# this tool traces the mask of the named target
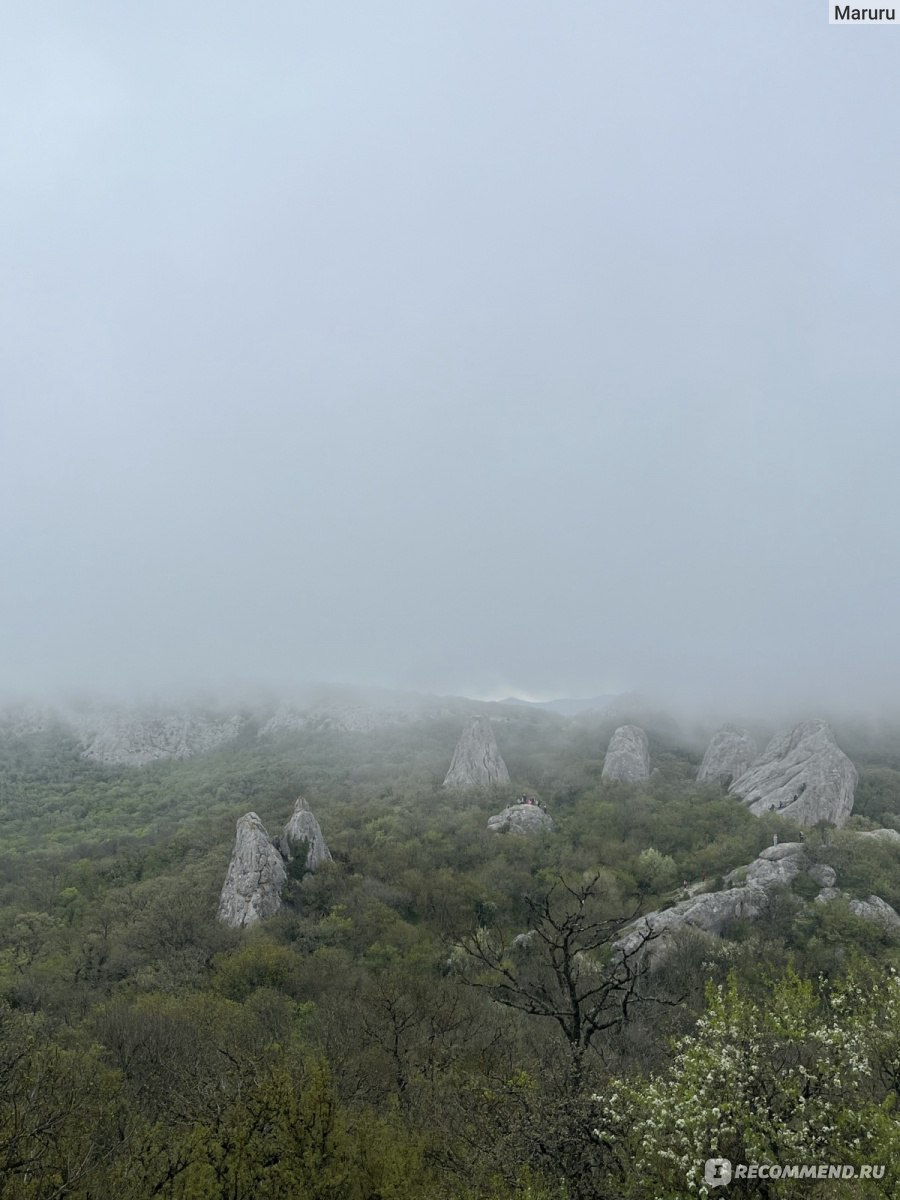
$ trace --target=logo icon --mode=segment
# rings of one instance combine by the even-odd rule
[[[711,1158],[706,1161],[704,1171],[704,1182],[711,1187],[717,1187],[726,1185],[732,1180],[732,1166],[730,1160],[723,1158]]]

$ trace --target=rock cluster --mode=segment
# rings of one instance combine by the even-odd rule
[[[624,725],[615,730],[609,743],[602,772],[602,779],[633,783],[647,780],[650,775],[649,747],[646,733],[639,727],[632,725]]]
[[[732,783],[730,790],[741,797],[755,815],[775,810],[809,828],[824,820],[836,826],[843,825],[852,810],[858,774],[851,761],[837,745],[830,727],[823,721],[808,721],[797,725],[786,734],[775,737],[754,764]]]
[[[287,880],[285,863],[290,861],[304,844],[307,848],[305,864],[307,869],[314,870],[324,862],[331,861],[331,855],[316,819],[303,799],[298,798],[292,814],[281,834],[271,840],[257,813],[251,812],[238,819],[235,844],[221,893],[217,916],[220,921],[235,928],[251,925],[278,912],[282,903],[281,894]]]
[[[521,834],[534,834],[554,831],[554,823],[548,814],[536,804],[526,804],[520,803],[508,807],[501,812],[489,818],[487,826],[488,830],[496,833],[511,832]]]
[[[731,725],[724,725],[712,738],[699,768],[697,778],[698,782],[718,782],[729,784],[747,771],[758,755],[758,747],[750,732]]]
[[[478,716],[469,723],[457,744],[450,767],[442,785],[450,789],[461,790],[509,783],[509,772],[499,752],[491,723],[485,716]]]

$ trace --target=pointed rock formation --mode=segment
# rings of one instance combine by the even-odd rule
[[[286,874],[283,859],[270,840],[261,821],[254,811],[238,819],[235,845],[222,890],[217,919],[235,928],[251,925],[263,918],[274,915],[281,906],[280,893],[286,881]]]
[[[851,813],[858,774],[851,761],[836,744],[832,729],[823,721],[808,721],[797,725],[789,733],[774,738],[757,761],[731,785],[730,791],[740,796],[756,816],[774,810],[804,826],[811,827],[824,820],[836,826],[843,825]]]
[[[318,822],[304,799],[301,797],[296,800],[292,815],[285,827],[280,839],[280,848],[287,859],[297,856],[302,844],[306,845],[305,868],[313,872],[324,862],[331,862],[332,858]]]
[[[617,729],[612,736],[606,753],[602,775],[603,779],[633,783],[648,780],[650,773],[649,746],[646,733],[639,727],[632,725],[625,725]]]
[[[714,734],[706,751],[697,775],[697,782],[720,782],[728,785],[746,772],[757,757],[759,752],[757,744],[749,732],[731,725],[725,725]]]
[[[460,790],[509,783],[509,773],[499,752],[490,720],[483,716],[478,716],[472,720],[463,733],[456,747],[450,767],[443,783],[444,787]]]
[[[516,804],[489,818],[487,826],[488,830],[496,833],[511,832],[521,834],[530,834],[552,832],[554,828],[554,823],[548,814],[535,804]]]

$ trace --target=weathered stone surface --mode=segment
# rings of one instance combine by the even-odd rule
[[[471,721],[464,731],[456,747],[451,764],[443,783],[444,787],[459,790],[509,783],[509,772],[499,752],[491,723],[485,716],[478,716]]]
[[[734,870],[725,877],[726,888],[720,891],[695,895],[667,909],[649,913],[633,924],[615,946],[622,954],[643,953],[642,944],[649,932],[656,939],[648,944],[647,951],[656,954],[665,949],[669,937],[687,926],[715,936],[721,936],[732,921],[739,918],[756,919],[766,911],[776,889],[789,887],[795,878],[804,873],[821,886],[814,900],[822,904],[840,900],[846,901],[851,913],[900,933],[900,915],[880,897],[871,895],[864,900],[851,899],[835,885],[837,878],[835,870],[826,864],[810,864],[804,843],[794,842],[767,847],[749,866]]]
[[[235,845],[222,890],[217,919],[233,927],[243,927],[275,914],[281,906],[281,891],[286,881],[286,875],[283,859],[270,840],[260,819],[254,811],[238,819]]]
[[[809,865],[804,846],[800,843],[784,843],[764,850],[757,859],[746,867],[731,872],[724,881],[731,885],[718,892],[701,893],[664,910],[653,912],[641,918],[615,946],[624,954],[635,953],[648,932],[656,936],[656,943],[651,943],[655,953],[667,937],[686,927],[697,929],[710,935],[721,936],[729,924],[736,919],[756,919],[767,909],[772,888],[789,886],[793,879]]]
[[[718,782],[729,784],[747,771],[758,755],[759,751],[757,744],[749,732],[731,725],[725,725],[715,733],[706,751],[697,775],[698,782]]]
[[[300,796],[295,803],[293,812],[282,833],[279,847],[284,855],[289,859],[296,856],[303,843],[307,845],[305,865],[308,870],[315,870],[323,863],[333,860],[317,820],[304,799]]]
[[[893,930],[900,929],[900,915],[888,904],[881,898],[875,895],[870,895],[864,900],[850,900],[848,906],[850,911],[860,918],[876,923]]]
[[[496,833],[509,832],[521,834],[534,834],[554,831],[554,823],[548,814],[536,805],[516,804],[489,818],[487,826],[488,830]]]
[[[183,759],[207,752],[232,740],[239,734],[244,722],[241,716],[210,715],[189,711],[136,710],[123,712],[87,712],[69,718],[84,746],[83,757],[108,764],[139,766],[155,761],[167,759]]]
[[[822,721],[809,721],[797,725],[788,733],[774,738],[754,765],[732,784],[730,790],[741,797],[756,816],[774,809],[804,826],[813,826],[823,820],[840,827],[852,812],[857,776],[856,768],[837,745],[830,727]]]
[[[755,861],[746,868],[731,872],[725,878],[725,883],[738,882],[742,874],[744,884],[764,887],[781,886],[788,886],[799,873],[807,868],[808,862],[803,844],[795,841],[795,843],[783,843],[764,849]]]
[[[638,950],[649,932],[657,939],[654,951],[671,935],[686,927],[697,929],[719,937],[731,922],[739,918],[755,919],[761,914],[767,902],[766,889],[758,886],[746,886],[710,893],[705,893],[681,902],[666,910],[649,913],[640,919],[628,933],[613,945],[626,956]]]
[[[650,775],[649,747],[646,733],[639,727],[632,725],[625,725],[616,729],[612,736],[606,753],[602,775],[603,779],[634,783],[647,780]]]
[[[831,867],[825,864],[815,864],[808,869],[809,876],[823,889],[830,889],[834,887],[837,877],[835,870]]]

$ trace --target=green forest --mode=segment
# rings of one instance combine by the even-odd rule
[[[91,762],[64,727],[0,739],[0,1173],[1,1200],[250,1200],[670,1200],[714,1194],[736,1197],[897,1197],[900,1152],[900,939],[888,929],[858,918],[846,903],[815,904],[805,877],[776,892],[762,919],[734,922],[723,938],[683,932],[666,951],[622,966],[613,944],[636,916],[676,904],[686,883],[714,888],[778,839],[794,842],[801,830],[773,811],[758,819],[722,787],[695,783],[702,748],[663,722],[647,726],[655,772],[645,784],[605,783],[600,776],[611,725],[522,710],[494,724],[512,780],[508,786],[452,794],[440,786],[461,728],[457,719],[437,718],[355,733],[320,728],[262,738],[249,720],[240,738],[206,755],[130,768]],[[857,835],[873,828],[900,829],[900,739],[839,730],[860,774],[854,813],[842,831],[823,825],[803,834],[812,861],[834,867],[851,897],[879,896],[900,909],[900,847]],[[216,921],[216,910],[240,815],[253,810],[274,833],[302,794],[317,817],[335,860],[312,872],[293,861],[279,914],[238,931]],[[703,1160],[719,1156],[738,1162],[885,1164],[882,1179],[736,1180],[720,1192],[706,1191]],[[538,798],[556,826],[538,837],[488,833],[485,823],[524,790]]]

